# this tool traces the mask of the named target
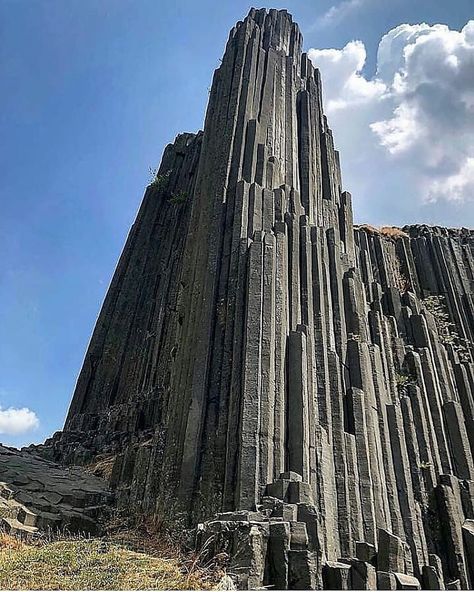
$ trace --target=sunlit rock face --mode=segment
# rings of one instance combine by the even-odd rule
[[[254,10],[232,29],[221,65],[215,71],[203,133],[181,135],[166,148],[155,180],[147,189],[103,305],[80,374],[63,433],[55,436],[42,451],[69,463],[88,462],[101,454],[115,459],[111,482],[120,503],[192,526],[201,522],[197,545],[213,536],[215,551],[225,547],[231,555],[239,587],[396,589],[473,586],[474,510],[473,231],[426,227],[387,228],[353,227],[351,196],[342,187],[338,155],[322,108],[320,75],[302,51],[302,35],[286,11]]]

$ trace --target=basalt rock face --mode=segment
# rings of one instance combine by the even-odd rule
[[[415,226],[379,231],[366,227],[354,228],[350,193],[342,191],[339,158],[322,108],[320,75],[302,51],[302,35],[286,11],[253,10],[231,32],[221,66],[215,73],[203,133],[181,135],[166,149],[156,180],[148,187],[104,303],[81,372],[63,433],[55,436],[42,451],[65,462],[84,462],[103,454],[116,457],[112,478],[119,502],[193,525],[199,524],[198,545],[212,538],[214,551],[229,550],[240,587],[402,589],[473,585],[474,537],[474,396],[473,333],[474,231]]]

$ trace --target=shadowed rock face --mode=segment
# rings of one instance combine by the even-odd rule
[[[469,585],[474,507],[473,231],[417,226],[381,232],[362,227],[354,229],[350,194],[342,191],[338,154],[322,108],[320,76],[301,49],[302,35],[286,11],[254,10],[232,30],[220,68],[215,71],[203,133],[181,135],[166,148],[156,181],[148,187],[99,316],[78,381],[63,433],[50,440],[41,452],[70,463],[86,462],[103,453],[116,457],[112,478],[119,502],[192,525],[222,513],[200,530],[200,544],[211,534],[233,553],[240,586],[360,588],[427,587]]]

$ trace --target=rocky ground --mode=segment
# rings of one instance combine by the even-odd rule
[[[78,467],[64,467],[25,451],[21,451],[0,445],[0,525],[4,531],[13,534],[30,535],[41,531],[67,531],[73,533],[99,534],[101,529],[101,520],[113,502],[113,496],[106,481]]]

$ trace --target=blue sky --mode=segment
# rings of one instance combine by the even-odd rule
[[[1,134],[0,299],[0,442],[16,445],[40,441],[61,427],[92,328],[122,247],[149,178],[148,169],[158,165],[164,146],[180,131],[197,131],[202,125],[212,73],[218,65],[231,26],[246,15],[251,5],[239,0],[225,2],[150,0],[0,0],[0,130]],[[341,148],[346,188],[352,190],[357,219],[375,223],[419,221],[474,225],[474,213],[468,192],[473,177],[472,130],[463,119],[474,106],[474,89],[467,35],[455,36],[473,16],[472,0],[345,0],[291,0],[284,2],[273,1],[272,7],[289,9],[304,33],[306,49],[314,48],[313,59],[327,76],[341,71],[336,80],[348,79],[344,88],[329,79],[326,100],[337,143]],[[432,129],[421,90],[427,81],[420,81],[412,63],[402,64],[398,45],[414,47],[425,63],[437,53],[460,51],[444,78],[429,81],[442,114],[453,113],[446,88],[460,88],[465,97],[458,120],[463,140],[454,139],[456,154],[464,158],[464,168],[448,169],[448,156],[428,154],[434,142],[424,133],[425,143],[400,141],[400,126],[411,125],[415,111],[418,125]],[[405,91],[393,90],[393,79],[377,80],[377,48],[383,36],[399,25],[422,23],[447,25],[446,29],[400,29],[390,35],[390,63],[406,71]],[[378,157],[388,171],[383,186],[366,181],[380,175],[380,168],[369,168]],[[413,181],[431,196],[429,200],[411,193]],[[359,161],[372,124],[366,161]],[[459,192],[457,199],[445,199],[443,191]],[[424,48],[414,42],[422,35],[428,36]],[[348,113],[355,128],[348,133]],[[354,123],[354,105],[361,120]],[[319,51],[333,47],[335,54]]]

